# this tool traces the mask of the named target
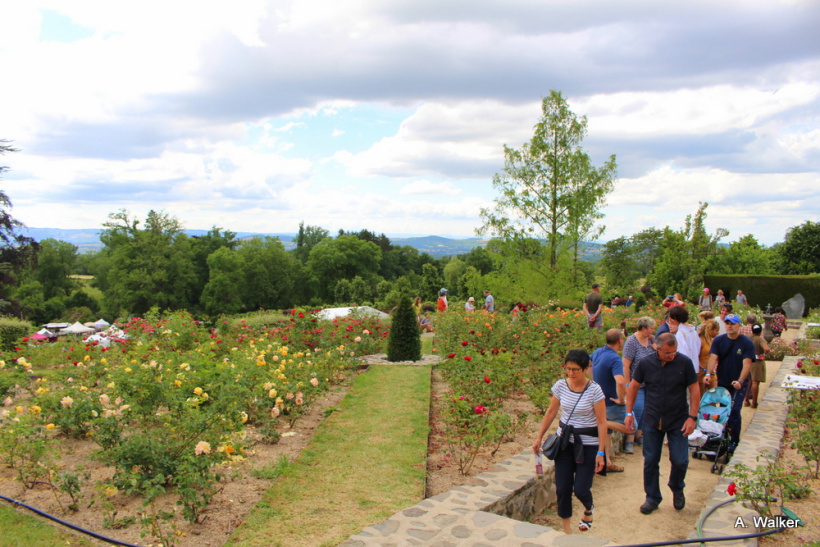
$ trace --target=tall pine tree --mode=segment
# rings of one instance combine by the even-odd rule
[[[410,297],[406,294],[401,295],[398,306],[393,315],[393,320],[388,339],[387,360],[392,362],[401,361],[416,361],[421,359],[421,352],[420,331],[416,315],[413,310]]]

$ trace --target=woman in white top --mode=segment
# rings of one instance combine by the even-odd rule
[[[585,374],[590,364],[590,356],[584,350],[570,350],[565,358],[566,379],[557,381],[552,388],[553,397],[542,421],[538,436],[533,445],[534,453],[539,454],[544,436],[561,408],[561,418],[559,423],[560,447],[555,458],[555,483],[557,498],[557,513],[562,519],[565,533],[571,534],[572,500],[573,491],[585,508],[584,515],[578,526],[582,532],[592,528],[594,507],[591,488],[595,474],[605,468],[605,447],[608,440],[605,401],[602,389]]]

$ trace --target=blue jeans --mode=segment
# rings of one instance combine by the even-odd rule
[[[560,448],[554,462],[554,472],[557,501],[557,513],[560,518],[570,518],[572,514],[572,494],[574,490],[575,495],[588,511],[593,507],[593,498],[591,490],[595,473],[596,458],[599,445],[584,445],[584,462],[579,464],[575,462],[573,447],[572,443],[568,443],[566,450]]]
[[[735,390],[730,385],[727,389],[733,398],[731,411],[727,421],[727,425],[730,435],[730,441],[735,447],[739,442],[740,433],[742,424],[741,419],[741,412],[749,385],[749,380],[739,390]]]
[[[668,485],[672,491],[683,491],[685,484],[685,476],[688,468],[689,456],[688,440],[679,428],[668,431],[663,431],[653,428],[644,427],[643,451],[644,459],[644,488],[646,495],[646,500],[659,504],[662,500],[662,496],[659,484],[659,465],[665,436],[668,440],[668,450],[671,467]]]
[[[635,431],[642,430],[642,418],[645,402],[645,387],[642,386],[639,390],[633,407],[634,421],[634,427]]]

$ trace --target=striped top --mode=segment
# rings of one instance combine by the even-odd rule
[[[593,404],[604,399],[604,395],[600,385],[592,381],[584,393],[575,392],[570,389],[566,380],[561,379],[552,386],[552,394],[559,399],[561,410],[561,421],[578,428],[597,427],[597,422]],[[581,440],[584,445],[599,445],[599,438],[581,434]],[[557,432],[561,434],[560,425]],[[571,437],[569,442],[573,442]]]

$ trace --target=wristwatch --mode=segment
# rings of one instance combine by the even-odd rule
[[[698,419],[697,415],[689,415],[688,417],[696,421],[696,423]]]

